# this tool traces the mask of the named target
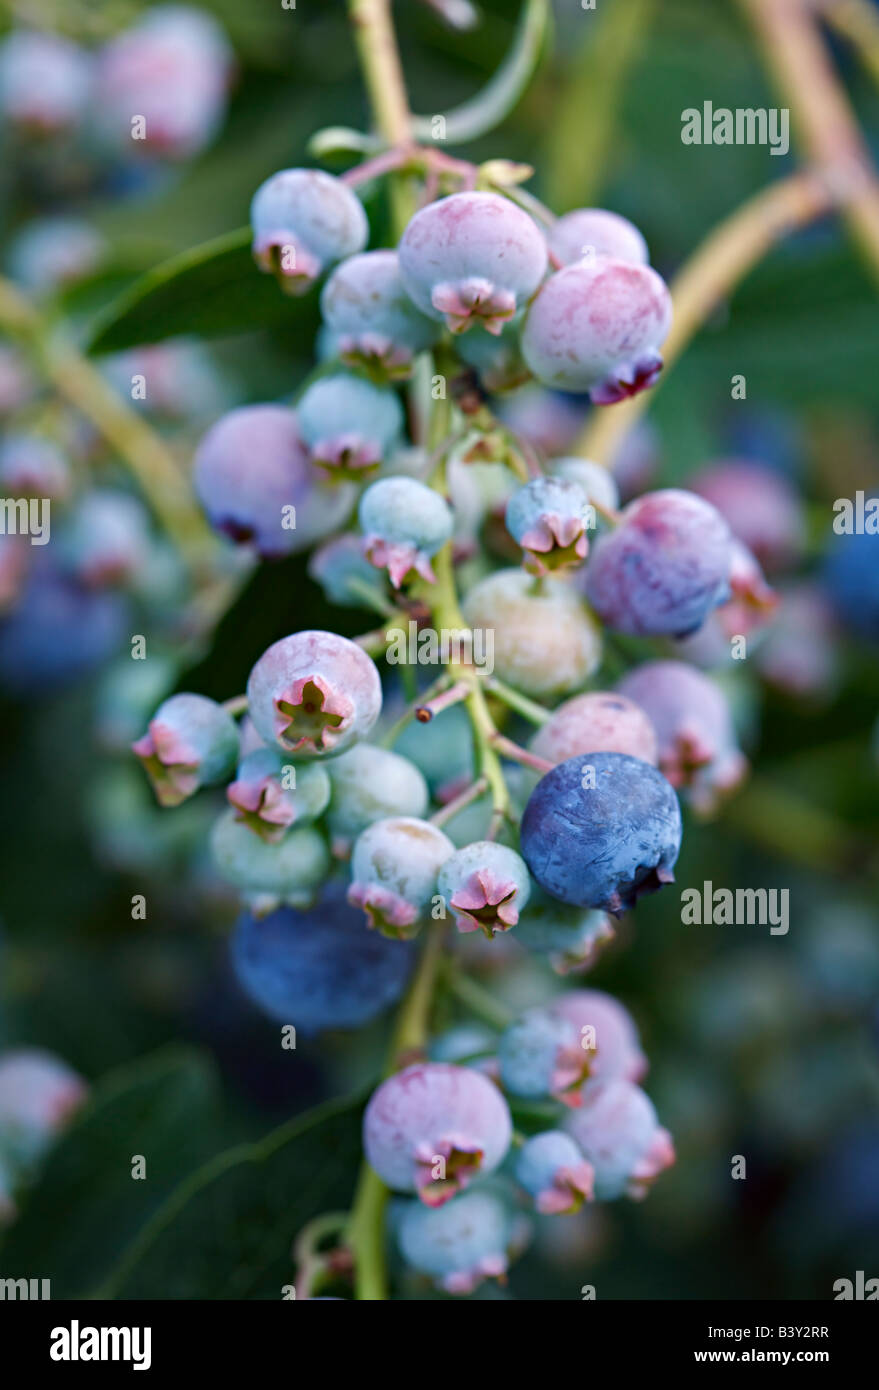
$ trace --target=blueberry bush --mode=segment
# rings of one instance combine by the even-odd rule
[[[868,2],[652,0],[302,4],[264,12],[217,4],[40,7],[0,37],[0,137],[6,157],[0,297],[0,672],[7,761],[0,980],[0,1265],[52,1276],[54,1297],[343,1299],[827,1296],[879,1234],[874,1180],[879,1151],[879,936],[875,917],[879,508],[875,406],[879,180],[870,152],[879,14]],[[792,147],[722,137],[705,107],[754,110],[777,99],[792,119]]]

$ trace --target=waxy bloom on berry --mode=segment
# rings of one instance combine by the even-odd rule
[[[432,1208],[416,1203],[409,1204],[400,1221],[398,1241],[402,1255],[413,1268],[432,1277],[437,1286],[448,1293],[461,1295],[471,1293],[487,1278],[502,1278],[508,1268],[508,1251],[515,1235],[511,1210],[500,1196],[491,1191],[480,1189],[467,1192],[442,1206]]]
[[[277,749],[265,747],[248,754],[241,762],[235,780],[226,788],[226,797],[240,821],[269,843],[278,843],[291,825],[315,819],[324,811],[330,799],[330,781],[325,769],[320,764],[307,764],[296,768],[285,764],[283,756]]]
[[[319,169],[287,169],[274,174],[259,187],[252,200],[250,213],[253,232],[253,254],[261,270],[275,275],[286,294],[299,295],[306,292],[327,266],[363,250],[368,238],[369,226],[362,205],[354,192],[338,179]]]
[[[374,471],[382,460],[390,454],[401,433],[404,421],[402,408],[395,393],[352,375],[340,374],[319,378],[307,388],[298,402],[297,411],[301,435],[309,450],[311,461],[334,479],[361,479]]]
[[[501,1037],[498,1049],[500,1078],[504,1088],[516,1096],[536,1100],[552,1097],[570,1105],[579,1104],[579,1088],[589,1073],[591,1050],[582,1044],[576,1028],[569,1020],[547,1008],[533,1008],[509,1025]]]
[[[150,778],[160,804],[167,807],[179,805],[201,787],[222,781],[233,769],[239,750],[238,730],[232,717],[217,703],[198,694],[182,693],[172,696],[161,704],[149,724],[146,734],[132,746]]]
[[[415,934],[427,916],[438,889],[437,878],[441,867],[454,851],[454,844],[437,826],[415,817],[395,816],[373,822],[360,835],[354,845],[351,862],[352,881],[348,894],[348,901],[364,910],[370,925],[389,935],[404,938]]]
[[[634,264],[647,264],[649,260],[647,244],[637,227],[625,218],[608,210],[597,208],[581,208],[569,212],[560,217],[547,232],[547,239],[550,250],[561,264],[567,265],[592,257],[602,256]]]
[[[671,1135],[659,1125],[654,1107],[648,1096],[636,1085],[624,1079],[590,1082],[584,1089],[583,1105],[568,1119],[566,1127],[594,1169],[596,1199],[610,1200],[625,1195],[638,1199],[645,1196],[652,1181],[676,1160]]]
[[[369,733],[381,710],[382,696],[380,677],[373,661],[358,645],[336,634],[317,630],[298,632],[275,643],[260,657],[250,673],[247,689],[249,713],[260,737],[301,759],[337,754]]]
[[[395,476],[381,479],[370,485],[361,498],[358,514],[365,554],[377,568],[387,568],[392,583],[397,589],[412,571],[429,582],[436,582],[430,560],[451,537],[454,523],[452,511],[438,492],[413,478]]]
[[[400,271],[408,294],[423,313],[444,321],[453,333],[463,332],[474,323],[480,323],[491,333],[500,334],[503,326],[538,288],[546,269],[547,253],[543,236],[531,218],[507,198],[488,192],[460,192],[429,204],[416,213],[406,228],[399,246]]]
[[[530,882],[527,867],[519,855],[509,847],[490,841],[475,841],[458,850],[446,860],[439,874],[438,889],[453,912],[458,930],[465,933],[481,930],[489,939],[497,932],[504,932],[514,926],[529,898]]]
[[[647,1073],[648,1061],[642,1050],[636,1025],[625,1007],[612,996],[597,990],[569,990],[558,996],[550,1007],[555,1016],[563,1018],[573,1025],[582,1043],[589,1043],[589,1077],[604,1080],[620,1077],[637,1083]]]
[[[561,1130],[547,1130],[526,1140],[517,1157],[515,1171],[517,1180],[535,1199],[537,1210],[545,1214],[571,1213],[578,1210],[584,1201],[593,1196],[594,1172],[592,1165],[585,1160],[573,1139]]]
[[[393,1191],[416,1192],[426,1206],[437,1207],[448,1201],[478,1174],[488,1174],[498,1167],[507,1153],[513,1133],[508,1106],[495,1085],[476,1070],[444,1063],[416,1063],[384,1081],[374,1093],[365,1111],[363,1133],[365,1156],[378,1175]]]
[[[576,482],[557,478],[541,477],[532,480],[515,491],[507,504],[505,518],[507,529],[525,552],[525,569],[539,576],[579,565],[587,555],[588,543],[587,531],[591,520],[591,510],[586,494]]]
[[[392,250],[375,250],[352,256],[340,264],[329,277],[321,293],[321,310],[329,335],[329,345],[345,365],[364,368],[377,382],[404,379],[410,374],[414,355],[432,345],[440,331],[435,322],[419,312],[406,292],[401,279],[397,253]]]
[[[613,692],[594,691],[572,697],[556,707],[546,722],[538,728],[529,745],[532,752],[549,762],[560,763],[576,755],[600,751],[623,753],[654,765],[658,762],[657,736],[648,716],[635,700]]]
[[[255,915],[262,916],[283,905],[303,908],[312,904],[330,866],[329,852],[322,836],[312,825],[306,824],[290,829],[278,843],[256,835],[239,818],[235,810],[229,808],[215,823],[211,836],[211,849],[216,869],[225,880],[239,889],[244,900]]]

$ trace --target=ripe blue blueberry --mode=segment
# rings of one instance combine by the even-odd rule
[[[834,536],[824,565],[824,581],[832,604],[840,621],[855,634],[875,641],[879,639],[879,534],[866,530]]]
[[[397,254],[394,250],[376,250],[352,256],[340,264],[329,277],[321,293],[321,312],[329,334],[328,345],[345,365],[364,368],[377,382],[404,379],[410,374],[414,355],[434,344],[439,332],[436,323],[418,311],[407,294],[401,279]]]
[[[661,347],[671,326],[671,299],[664,281],[651,267],[600,257],[565,267],[547,280],[531,304],[522,332],[522,353],[533,374],[542,385],[589,395],[595,404],[610,404],[640,392],[654,383],[662,367]]]
[[[570,1116],[565,1125],[595,1172],[595,1197],[599,1200],[612,1200],[623,1195],[638,1198],[645,1196],[651,1182],[676,1160],[669,1132],[660,1126],[652,1102],[639,1087],[624,1079],[589,1082],[584,1091],[583,1105]]]
[[[650,261],[647,245],[638,228],[625,218],[608,210],[596,208],[580,208],[564,214],[553,225],[547,233],[547,240],[550,251],[565,266],[593,256],[601,256],[635,264],[646,264]]]
[[[361,498],[358,510],[359,523],[364,539],[364,553],[377,568],[387,568],[392,584],[398,589],[412,570],[429,582],[436,582],[430,560],[452,536],[454,514],[438,492],[413,478],[396,476],[380,479],[368,487]]]
[[[565,694],[582,686],[599,664],[601,656],[601,631],[571,588],[563,580],[542,580],[539,589],[531,576],[518,568],[497,571],[473,586],[463,603],[463,614],[470,627],[493,632],[493,657],[496,674],[525,693],[536,697]]]
[[[494,193],[463,191],[424,206],[409,222],[399,245],[400,270],[408,293],[422,313],[445,321],[453,333],[463,332],[476,321],[495,334],[536,291],[546,270],[547,254],[543,236],[531,218],[508,199]]]
[[[182,693],[172,696],[161,704],[149,723],[147,732],[131,747],[145,767],[161,806],[177,806],[202,786],[215,784],[225,779],[234,767],[239,750],[238,730],[232,717],[216,702],[198,694]]]
[[[651,765],[623,754],[602,752],[570,758],[545,775],[531,794],[521,821],[521,851],[533,876],[548,893],[569,904],[602,909],[618,915],[632,906],[640,895],[673,881],[673,868],[679,852],[682,831],[680,810],[675,792],[665,778]]]
[[[308,386],[298,402],[297,410],[300,430],[312,462],[335,478],[361,479],[369,474],[390,454],[402,431],[404,422],[402,408],[396,393],[349,374],[339,373],[320,378]]]
[[[710,677],[684,662],[656,660],[636,667],[620,681],[620,691],[643,708],[656,731],[659,742],[659,767],[672,786],[687,789],[687,795],[697,809],[706,812],[714,808],[721,794],[734,788],[746,774],[747,762],[738,747],[729,704],[721,687]]]
[[[319,764],[307,764],[297,768],[286,764],[282,754],[275,748],[264,747],[248,754],[240,763],[235,779],[226,789],[227,800],[237,813],[237,818],[268,843],[279,843],[291,825],[316,819],[327,807],[330,797],[330,780],[324,767]]]
[[[492,1191],[479,1189],[465,1193],[441,1207],[432,1209],[413,1202],[407,1206],[399,1225],[398,1242],[404,1258],[415,1269],[432,1277],[438,1287],[452,1294],[470,1294],[485,1278],[501,1278],[507,1270],[509,1248],[513,1234],[513,1224],[509,1207]]]
[[[578,1210],[584,1201],[592,1197],[594,1171],[570,1136],[559,1130],[548,1130],[526,1139],[516,1159],[515,1174],[518,1181],[535,1199],[537,1210],[545,1214],[571,1213]]]
[[[347,843],[355,839],[373,822],[391,817],[421,818],[427,812],[429,801],[428,787],[422,774],[414,764],[398,753],[367,743],[360,743],[328,764],[331,789],[328,822],[335,841]]]
[[[351,487],[330,487],[310,463],[293,411],[273,404],[238,408],[224,415],[201,440],[194,460],[194,487],[212,527],[238,543],[251,544],[264,558],[277,558],[304,549],[345,522],[355,496]]]
[[[329,265],[362,251],[368,239],[369,227],[362,205],[354,193],[339,179],[318,169],[287,169],[274,174],[259,187],[252,200],[250,214],[254,237],[253,254],[261,270],[275,275],[286,294],[303,294]]]
[[[379,672],[370,657],[358,645],[336,634],[317,630],[295,633],[274,643],[259,659],[249,675],[247,689],[249,713],[258,734],[265,741],[301,758],[338,754],[369,733],[381,710],[382,694]]]
[[[495,1085],[476,1070],[444,1063],[425,1062],[413,1064],[384,1081],[373,1094],[364,1114],[363,1137],[365,1154],[372,1168],[394,1192],[416,1192],[425,1206],[438,1207],[449,1201],[477,1175],[492,1173],[505,1158],[513,1135],[508,1105]]]
[[[438,890],[437,877],[442,865],[454,851],[454,845],[443,832],[428,822],[414,817],[396,816],[373,822],[359,836],[352,851],[349,902],[365,911],[370,925],[388,935],[404,937],[414,935],[426,919]]]
[[[402,995],[414,961],[411,948],[363,930],[362,915],[346,904],[342,885],[331,883],[325,887],[318,903],[308,911],[281,909],[261,919],[245,913],[238,921],[231,946],[233,968],[244,991],[264,1013],[311,1036],[327,1029],[360,1027],[391,1005]]]
[[[118,593],[91,591],[49,563],[34,564],[34,560],[14,609],[0,621],[0,685],[14,695],[51,696],[89,674],[118,651],[132,630],[128,604]]]
[[[540,1100],[552,1097],[567,1104],[576,1104],[578,1089],[588,1073],[590,1052],[581,1046],[576,1028],[570,1021],[546,1008],[532,1008],[505,1029],[498,1046],[498,1063],[501,1083],[510,1093],[524,1099]]]
[[[457,929],[465,933],[480,930],[490,939],[497,932],[505,932],[515,925],[529,898],[530,882],[527,867],[521,857],[509,847],[492,841],[483,840],[471,843],[455,851],[444,863],[439,873],[438,890],[454,913]]]
[[[579,565],[586,556],[588,545],[587,529],[590,521],[589,503],[586,495],[577,482],[559,478],[539,477],[515,490],[507,503],[505,521],[509,532],[525,552],[524,566],[529,572],[539,576]]]
[[[284,905],[302,908],[312,904],[330,866],[330,855],[323,837],[311,824],[293,826],[278,843],[256,835],[239,817],[235,809],[229,808],[215,823],[211,836],[211,851],[214,864],[221,877],[239,890],[244,901],[256,916],[263,916]]]
[[[615,630],[632,635],[685,636],[700,627],[709,613],[730,596],[730,573],[732,562],[732,538],[726,522],[710,504],[686,491],[671,489],[647,494],[625,507],[618,527],[598,539],[584,574],[584,587],[587,598],[604,623]]]

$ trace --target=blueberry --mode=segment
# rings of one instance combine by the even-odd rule
[[[0,685],[15,695],[49,696],[72,685],[99,667],[119,650],[132,627],[127,603],[118,594],[90,591],[48,563],[34,566],[22,589],[20,599],[14,610],[0,622]]]
[[[647,244],[639,230],[625,218],[607,210],[596,208],[580,208],[564,214],[556,221],[547,234],[549,249],[563,265],[572,264],[590,256],[602,256],[634,264],[647,264],[649,260]]]
[[[423,1062],[412,1065],[384,1081],[370,1099],[363,1120],[363,1139],[366,1159],[390,1189],[401,1192],[416,1192],[426,1206],[438,1207],[450,1200],[476,1176],[493,1172],[504,1159],[512,1139],[512,1124],[507,1104],[495,1085],[476,1070],[444,1063]]]
[[[746,546],[760,564],[770,570],[790,567],[801,555],[805,537],[805,520],[801,503],[795,489],[783,475],[774,469],[750,459],[724,459],[703,470],[688,480],[689,488],[714,506],[727,521],[733,534]]]
[[[387,568],[392,583],[397,589],[412,571],[429,582],[436,582],[430,560],[452,536],[453,516],[450,508],[437,491],[416,480],[402,475],[380,479],[369,486],[362,495],[358,511],[359,524],[364,537],[364,553],[377,568]]]
[[[362,915],[345,903],[343,887],[329,883],[316,906],[306,912],[284,908],[260,919],[246,913],[239,919],[231,944],[234,972],[244,991],[265,1014],[311,1035],[327,1029],[360,1027],[398,1000],[404,991],[414,960],[411,948],[364,930]]]
[[[463,613],[470,627],[493,632],[493,667],[499,676],[533,697],[564,694],[583,685],[599,664],[601,656],[601,632],[576,595],[562,580],[542,580],[540,587],[521,568],[496,571],[475,585],[464,598]]]
[[[480,930],[490,939],[496,932],[506,932],[517,923],[520,911],[527,905],[530,889],[530,881],[526,865],[515,851],[499,843],[481,840],[456,850],[444,863],[439,873],[438,890],[454,913],[457,929],[465,933]]]
[[[532,1008],[507,1027],[501,1037],[498,1048],[499,1075],[502,1085],[513,1095],[530,1100],[540,1100],[552,1097],[567,1103],[576,1103],[578,1089],[588,1073],[589,1051],[581,1047],[577,1030],[570,1021],[546,1008]]]
[[[854,634],[879,642],[879,533],[864,531],[834,535],[824,566],[824,581],[831,601],[841,622]]]
[[[414,764],[398,753],[368,743],[360,743],[328,764],[332,792],[328,817],[332,834],[341,841],[351,841],[375,821],[397,816],[420,818],[427,812],[429,801],[428,787],[422,774]]]
[[[236,887],[253,913],[260,917],[283,905],[303,908],[310,906],[330,867],[330,856],[323,837],[311,824],[295,826],[278,842],[271,842],[257,835],[239,819],[235,810],[230,808],[216,822],[211,835],[211,848],[214,865],[223,879]]]
[[[41,1157],[54,1139],[86,1100],[87,1084],[71,1067],[50,1052],[34,1048],[23,1048],[0,1052],[0,1148],[13,1167],[31,1165]]]
[[[596,691],[575,696],[558,705],[548,719],[537,731],[530,742],[530,750],[548,762],[559,763],[578,755],[601,751],[623,753],[654,765],[658,762],[657,735],[648,715],[634,699],[617,693]]]
[[[10,242],[7,261],[10,277],[30,292],[41,295],[59,292],[92,275],[98,270],[106,249],[104,239],[97,231],[82,220],[59,216],[27,222]]]
[[[548,467],[551,477],[578,484],[588,500],[594,506],[613,512],[619,507],[619,495],[617,485],[610,470],[597,463],[587,459],[575,456],[563,456],[549,460]]]
[[[554,1016],[562,1018],[573,1026],[582,1045],[588,1044],[588,1066],[590,1079],[611,1080],[619,1077],[632,1082],[640,1082],[649,1067],[641,1047],[636,1026],[628,1011],[612,996],[597,990],[569,990],[558,996],[550,1006]]]
[[[145,570],[149,559],[150,539],[148,519],[144,506],[135,498],[119,492],[94,490],[81,496],[66,521],[60,540],[60,549],[64,561],[80,583],[90,589],[129,583]]]
[[[577,482],[560,478],[539,477],[515,490],[507,504],[505,518],[507,530],[525,552],[524,566],[529,572],[539,576],[579,565],[586,556],[588,545],[589,505],[587,496]]]
[[[438,892],[437,877],[442,865],[454,851],[454,845],[442,831],[428,822],[414,817],[396,816],[373,822],[359,836],[352,851],[349,902],[365,911],[370,925],[389,935],[405,937],[415,934],[427,917]]]
[[[671,489],[647,494],[625,507],[618,526],[596,542],[584,575],[584,590],[590,603],[607,626],[626,634],[684,636],[699,628],[711,610],[730,597],[730,573],[732,562],[732,538],[726,522],[710,504],[688,492]]]
[[[585,1089],[583,1105],[566,1121],[566,1127],[593,1168],[595,1175],[595,1195],[598,1200],[612,1200],[625,1194],[636,1198],[643,1197],[654,1178],[676,1160],[670,1134],[659,1125],[653,1103],[639,1087],[624,1079],[590,1082]]]
[[[370,594],[377,606],[385,600],[387,586],[370,561],[364,556],[360,538],[352,533],[344,533],[324,542],[309,558],[308,567],[309,576],[320,585],[329,601],[339,606],[361,608],[370,606]]]
[[[577,1211],[585,1200],[591,1199],[594,1179],[594,1169],[584,1158],[573,1139],[561,1130],[547,1130],[526,1140],[518,1154],[515,1167],[516,1179],[535,1198],[537,1209],[544,1214],[567,1213]]]
[[[0,111],[7,121],[24,131],[41,135],[66,131],[79,124],[89,99],[92,77],[92,60],[84,49],[60,35],[43,30],[12,30],[0,45]]]
[[[434,343],[439,333],[438,325],[417,310],[403,287],[396,251],[376,250],[349,257],[336,268],[327,281],[321,294],[321,310],[334,352],[347,366],[364,368],[378,383],[410,376],[414,356]]]
[[[234,781],[226,789],[227,800],[237,813],[237,818],[268,843],[279,843],[291,825],[314,820],[326,809],[330,796],[330,781],[324,768],[318,764],[307,764],[298,768],[288,768],[280,752],[265,746],[250,753],[242,759]],[[295,775],[295,785],[288,785],[290,772]]]
[[[477,323],[464,334],[459,335],[455,345],[456,354],[465,364],[476,371],[483,390],[492,393],[502,393],[511,391],[529,381],[532,376],[522,357],[520,343],[520,323],[517,317],[503,324],[501,333],[497,334]]]
[[[368,238],[369,226],[362,205],[354,193],[340,180],[321,170],[293,168],[278,172],[261,184],[253,197],[250,213],[253,232],[253,254],[261,270],[275,275],[285,293],[296,295],[304,293],[328,266],[363,250]]]
[[[309,462],[294,413],[283,406],[259,405],[236,409],[223,416],[201,440],[194,460],[194,484],[196,493],[213,527],[238,543],[251,544],[265,558],[278,558],[301,550],[343,524],[353,504],[354,492],[350,487],[330,487]]]
[[[300,430],[312,461],[335,479],[346,478],[360,479],[375,470],[380,462],[389,455],[403,429],[404,421],[400,402],[392,390],[381,388],[350,374],[341,373],[320,378],[309,385],[299,400],[297,410]]]
[[[617,915],[634,904],[638,897],[674,880],[672,870],[680,848],[682,829],[678,800],[668,781],[651,765],[623,754],[603,752],[569,758],[544,776],[530,796],[521,823],[521,850],[533,876],[548,893],[570,904],[607,910]]]
[[[585,971],[591,968],[603,948],[614,936],[614,930],[606,914],[562,903],[538,888],[533,891],[516,927],[516,941],[530,951],[547,955],[554,970],[560,974]]]
[[[343,637],[324,631],[301,631],[280,640],[267,649],[252,668],[247,687],[249,714],[259,735],[267,743],[304,758],[337,754],[368,733],[380,714],[382,699],[381,681],[375,664],[359,646]]]
[[[738,747],[729,704],[720,686],[708,676],[683,662],[659,661],[645,663],[631,670],[620,683],[621,692],[641,706],[651,720],[659,739],[659,766],[673,787],[686,789],[697,810],[713,810],[720,794],[734,788],[747,773],[747,762]]]
[[[161,704],[149,723],[147,733],[131,746],[144,765],[161,806],[176,806],[203,786],[219,783],[232,771],[239,751],[238,731],[233,719],[219,704],[199,694],[181,693],[172,696]]]
[[[508,199],[494,193],[464,192],[445,197],[422,208],[409,222],[399,245],[400,269],[407,292],[421,311],[432,318],[444,320],[452,332],[463,332],[476,321],[495,334],[536,291],[546,270],[547,256],[543,235],[529,216]]]
[[[54,502],[64,500],[69,494],[71,487],[70,468],[65,455],[56,443],[48,437],[28,432],[8,432],[0,445],[0,485],[5,496],[47,498]]]
[[[826,595],[816,584],[802,582],[781,591],[778,610],[755,651],[755,664],[763,681],[795,698],[819,701],[830,698],[838,686],[840,675],[839,635],[835,615]]]
[[[181,5],[159,5],[144,12],[131,27],[112,39],[99,54],[94,99],[97,132],[110,150],[127,156],[141,152],[174,160],[186,159],[199,152],[215,135],[224,117],[234,58],[221,28],[207,12]],[[134,117],[144,120],[137,139],[132,140]]]
[[[610,404],[640,392],[654,383],[663,364],[659,350],[671,326],[671,298],[662,278],[649,267],[601,257],[565,267],[547,280],[531,304],[522,332],[522,353],[533,374],[543,385],[574,392],[589,393],[595,404]]]
[[[470,1294],[485,1278],[500,1278],[506,1273],[512,1230],[510,1210],[500,1197],[489,1191],[477,1190],[468,1192],[439,1208],[428,1208],[416,1203],[409,1203],[402,1217],[398,1233],[399,1247],[406,1261],[415,1269],[430,1276],[441,1289],[454,1294]]]
[[[173,689],[178,677],[178,663],[165,654],[154,651],[147,660],[134,661],[127,655],[119,659],[102,676],[96,699],[96,732],[101,745],[110,751],[127,753],[161,700]]]

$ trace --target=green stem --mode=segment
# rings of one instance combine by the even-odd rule
[[[498,699],[530,722],[539,726],[545,723],[550,717],[550,711],[522,694],[496,677],[491,677],[487,682],[487,690]]]
[[[492,1028],[501,1031],[509,1025],[513,1016],[503,1004],[470,977],[462,973],[455,967],[450,966],[446,973],[446,980],[451,993],[471,1012]]]

